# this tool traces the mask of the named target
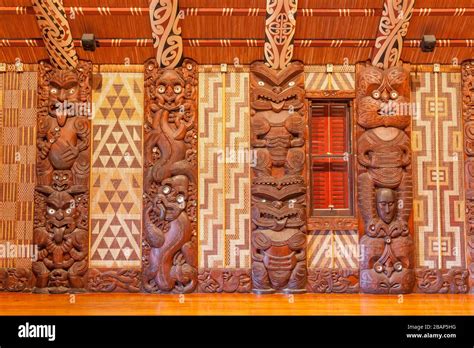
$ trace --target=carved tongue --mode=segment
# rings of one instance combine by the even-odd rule
[[[65,227],[57,228],[58,227],[53,228],[54,236],[54,240],[56,244],[60,244],[63,240],[64,232],[65,232],[66,226],[63,226]]]
[[[63,127],[65,125],[67,117],[67,115],[63,113],[56,113],[56,115],[57,121],[60,127]]]
[[[283,101],[279,103],[273,103],[273,102],[271,103],[273,111],[276,112],[280,112],[282,109],[284,105],[284,101]]]
[[[288,219],[288,217],[285,217],[285,218],[277,220],[276,221],[275,225],[273,229],[277,231],[281,231],[285,226]]]

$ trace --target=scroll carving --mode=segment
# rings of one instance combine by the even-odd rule
[[[251,273],[250,269],[219,269],[199,269],[199,285],[198,292],[205,293],[247,293],[251,291],[252,284],[251,279]]]
[[[408,222],[412,207],[411,151],[409,134],[410,116],[404,112],[404,107],[409,101],[409,72],[402,67],[394,67],[384,70],[371,66],[362,66],[359,72],[357,96],[359,134],[357,143],[359,171],[358,180],[358,197],[360,212],[364,222],[364,235],[361,239],[360,287],[362,292],[373,293],[411,293],[414,283],[414,246],[410,233]]]
[[[143,289],[148,292],[190,293],[197,287],[197,225],[196,221],[197,195],[197,118],[196,114],[197,92],[197,67],[195,62],[185,58],[182,66],[174,69],[160,69],[156,59],[150,59],[145,64],[145,136],[144,155],[145,159],[144,180],[144,220],[143,263]]]
[[[310,269],[308,271],[308,282],[307,287],[309,292],[320,293],[359,293],[359,271],[356,269]]]
[[[266,64],[273,69],[284,69],[291,61],[293,55],[294,45],[294,38],[296,23],[297,0],[267,0],[266,10],[265,37],[264,52]]]
[[[35,11],[38,24],[42,33],[43,39],[51,61],[54,67],[60,69],[72,69],[76,67],[78,63],[78,59],[74,44],[72,35],[69,24],[67,20],[67,15],[61,0],[32,0],[33,7]]]
[[[250,92],[251,116],[251,142],[254,152],[254,160],[252,164],[252,207],[251,211],[252,227],[251,248],[253,291],[259,293],[269,293],[280,291],[291,293],[304,292],[306,287],[306,209],[305,150],[306,110],[304,100],[304,83],[303,64],[296,62],[279,71],[273,70],[261,62],[251,64],[251,88]]]
[[[90,292],[116,292],[120,291],[131,292],[139,292],[141,283],[140,276],[140,270],[136,269],[101,270],[97,269],[90,269],[87,275],[87,287]]]
[[[412,16],[415,0],[384,0],[384,7],[380,21],[378,31],[378,35],[376,40],[372,62],[374,66],[385,69],[391,67],[396,66],[400,58],[403,45],[403,39],[406,35],[408,30],[410,20]]]
[[[431,294],[436,293],[443,294],[450,293],[454,294],[463,293],[467,293],[468,289],[468,270],[456,268],[446,270],[422,268],[416,270],[416,291],[418,292]]]
[[[60,70],[43,61],[39,66],[39,96],[37,134],[37,183],[35,197],[34,243],[38,246],[38,259],[33,264],[32,268],[36,278],[35,292],[63,293],[67,291],[84,291],[84,277],[88,268],[88,201],[90,162],[90,123],[89,118],[91,107],[91,81],[92,63],[80,61],[75,70]]]
[[[152,29],[153,45],[157,50],[156,55],[157,65],[162,68],[174,68],[179,65],[182,59],[183,49],[183,44],[181,36],[181,28],[178,26],[179,22],[179,13],[178,0],[151,0],[149,7],[150,21]]]
[[[472,292],[474,289],[474,61],[469,61],[463,64],[462,71],[463,114],[464,128],[465,173],[466,197],[466,215],[467,245],[467,262],[469,273],[469,286]]]
[[[34,286],[35,279],[32,271],[26,268],[0,268],[0,291],[17,292],[27,292],[32,290]]]

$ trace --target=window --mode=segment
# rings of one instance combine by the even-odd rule
[[[311,141],[312,179],[311,185],[312,195],[312,206],[313,216],[345,216],[353,214],[353,178],[352,174],[353,160],[351,141],[351,110],[349,101],[342,100],[338,101],[330,100],[314,100],[311,104]]]

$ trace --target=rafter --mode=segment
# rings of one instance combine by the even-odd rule
[[[264,54],[266,64],[273,69],[284,69],[290,62],[293,56],[294,44],[294,38],[296,23],[297,0],[267,0],[266,5],[265,37]]]
[[[415,0],[384,0],[384,7],[380,21],[375,45],[372,56],[372,65],[386,69],[396,65],[400,58],[403,45],[403,39],[407,33],[410,20],[412,16]]]
[[[41,31],[44,44],[47,50],[51,62],[54,67],[61,69],[74,69],[78,63],[78,57],[74,47],[74,43],[67,17],[67,16],[61,0],[32,0],[32,4],[34,9],[38,25]]]
[[[157,49],[156,56],[156,60],[159,67],[172,69],[179,65],[183,56],[183,44],[181,34],[181,28],[178,26],[180,17],[178,0],[151,0],[149,4],[149,14],[153,40],[153,46]]]

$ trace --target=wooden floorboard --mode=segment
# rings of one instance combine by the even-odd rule
[[[192,294],[183,296],[175,295],[131,294],[86,294],[66,295],[52,295],[0,293],[0,315],[470,315],[474,315],[474,295],[432,295],[412,294],[401,297],[394,295],[303,294],[290,297],[282,294],[268,295],[238,294]]]

